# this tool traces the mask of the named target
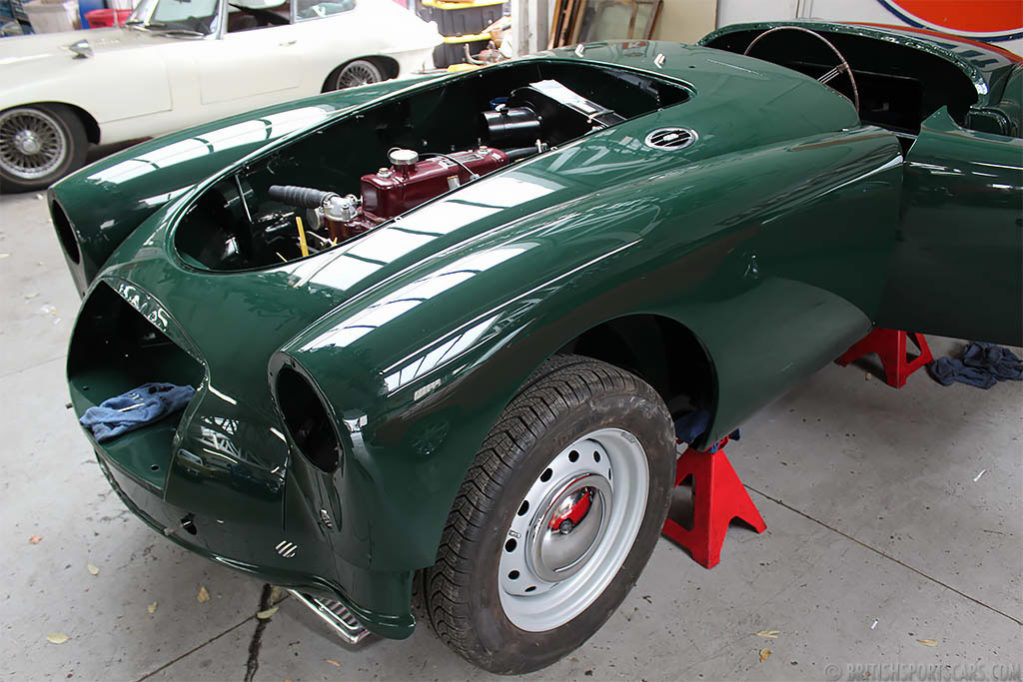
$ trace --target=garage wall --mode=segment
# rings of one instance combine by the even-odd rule
[[[888,9],[878,0],[719,0],[717,18],[719,26],[750,21],[785,19],[798,17],[882,23],[896,25],[907,25],[901,18]],[[994,42],[993,44],[1023,55],[1023,39]],[[960,0],[961,4],[969,10],[971,0]],[[1023,33],[1023,12],[1018,23]],[[664,0],[669,4],[680,0]],[[963,10],[952,5],[954,10]]]
[[[718,0],[665,0],[663,10],[654,34],[655,39],[679,42],[694,43],[716,27],[716,19],[718,8]]]
[[[897,25],[907,25],[900,18],[890,11],[878,0],[666,0],[654,35],[655,39],[691,43],[695,42],[718,26],[750,21],[788,19],[799,17],[883,23]],[[537,25],[536,3],[528,0],[512,0],[513,16],[520,16],[522,25]],[[994,44],[1023,55],[1023,39],[1000,41]],[[515,7],[522,6],[521,12],[525,12],[531,4],[533,14],[516,14]],[[541,27],[540,35],[546,35],[548,24]],[[555,3],[551,0],[546,8],[550,13]],[[524,44],[522,54],[536,49],[528,50]],[[1002,0],[1017,3],[1020,0]],[[966,4],[972,0],[959,0]]]
[[[664,6],[654,34],[654,39],[690,43],[694,43],[716,28],[718,0],[664,0]],[[545,48],[551,19],[556,0],[510,0],[513,21],[511,46],[513,55],[528,54]]]

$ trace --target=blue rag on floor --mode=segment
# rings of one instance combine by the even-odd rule
[[[989,343],[969,343],[963,351],[960,358],[943,357],[927,365],[928,373],[942,385],[948,386],[957,381],[972,386],[985,389],[992,387],[1000,380],[1023,380],[1023,361],[1008,349]]]
[[[97,441],[102,442],[157,421],[167,415],[184,408],[195,393],[194,387],[155,382],[145,384],[102,402],[100,405],[88,408],[80,419],[80,423],[91,430]]]

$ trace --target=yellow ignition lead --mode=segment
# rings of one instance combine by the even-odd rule
[[[300,245],[300,249],[302,257],[307,257],[309,253],[306,236],[301,217],[296,216],[297,226]]]

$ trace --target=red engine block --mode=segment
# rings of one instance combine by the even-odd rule
[[[361,177],[362,209],[366,217],[381,222],[399,215],[468,181],[469,173],[459,165],[444,157],[431,157],[406,166],[394,166]],[[485,175],[507,164],[508,156],[498,149],[483,147],[476,150],[448,154],[478,175]]]
[[[378,225],[469,181],[470,174],[467,168],[477,175],[484,175],[508,164],[509,156],[497,149],[481,147],[476,150],[455,152],[447,156],[459,161],[465,168],[445,157],[433,157],[407,165],[395,165],[361,177],[361,205],[357,208],[355,217],[348,220],[341,220],[325,215],[324,220],[332,239],[344,240],[372,229]]]

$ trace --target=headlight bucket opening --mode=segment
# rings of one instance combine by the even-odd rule
[[[59,239],[69,259],[77,266],[81,260],[81,255],[77,240],[72,226],[70,220],[58,201],[54,200],[50,204],[51,219],[57,233]]]
[[[303,455],[316,467],[328,473],[337,469],[340,462],[341,447],[331,416],[316,390],[304,376],[291,367],[284,366],[278,371],[275,383],[275,392],[278,405],[291,439]]]

